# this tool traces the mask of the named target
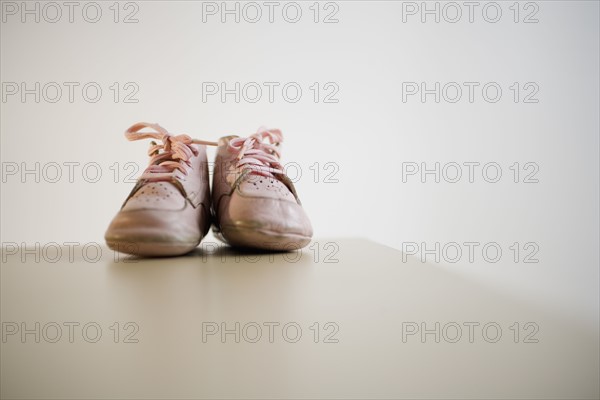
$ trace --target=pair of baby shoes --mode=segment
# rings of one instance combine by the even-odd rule
[[[283,137],[281,131],[262,128],[248,137],[226,136],[215,142],[193,139],[187,135],[173,135],[158,124],[136,123],[124,133],[128,140],[152,139],[161,140],[161,144],[152,141],[149,151],[150,162],[106,231],[105,239],[109,248],[120,252],[143,256],[171,256],[185,254],[197,247],[212,225],[215,236],[235,247],[282,251],[296,250],[307,245],[312,238],[312,227],[291,181],[286,175],[279,159]],[[206,150],[207,145],[218,146],[214,167],[212,191],[209,184],[209,171]]]

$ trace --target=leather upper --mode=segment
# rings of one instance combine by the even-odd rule
[[[199,242],[209,229],[210,225],[210,195],[206,149],[204,145],[193,145],[198,151],[198,155],[191,157],[189,161],[190,165],[187,175],[181,174],[175,174],[171,181],[160,180],[155,182],[151,179],[140,179],[126,200],[118,214],[113,219],[105,235],[108,240],[122,240],[158,242]]]
[[[275,178],[246,173],[236,168],[236,154],[228,151],[228,142],[236,136],[229,136],[220,139],[215,164],[212,193],[214,210],[218,227],[232,226],[270,231],[274,233],[293,234],[311,237],[313,232],[311,224],[297,197],[292,183],[284,175],[279,175]]]

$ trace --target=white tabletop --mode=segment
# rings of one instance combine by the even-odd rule
[[[25,253],[6,248],[2,253],[1,284],[2,339],[1,390],[2,398],[255,398],[360,398],[364,397],[457,398],[598,398],[598,330],[573,319],[558,317],[552,310],[515,300],[435,265],[424,264],[393,249],[360,239],[320,240],[298,253],[249,255],[206,244],[186,257],[143,260],[118,258],[105,247],[98,259],[92,246],[84,258],[80,247],[71,258],[65,247],[59,256],[53,248]]]

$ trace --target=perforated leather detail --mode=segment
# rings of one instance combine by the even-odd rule
[[[267,197],[296,202],[294,195],[290,191],[285,184],[276,179],[251,174],[240,184],[239,189],[244,196],[259,197]]]
[[[138,190],[127,202],[123,209],[124,210],[150,209],[173,210],[179,210],[184,206],[185,200],[180,191],[172,184],[168,182],[156,182],[152,183],[148,183]]]

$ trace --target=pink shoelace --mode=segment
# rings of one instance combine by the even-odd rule
[[[158,144],[153,141],[148,152],[150,158],[150,164],[139,179],[148,179],[153,181],[168,180],[173,178],[182,179],[187,176],[191,165],[190,159],[194,156],[198,155],[198,150],[191,144],[199,144],[217,146],[219,143],[195,139],[185,134],[173,135],[164,128],[157,124],[141,122],[131,126],[125,133],[126,138],[131,141],[150,138],[154,139],[161,140],[163,144]],[[146,128],[151,129],[151,131],[140,131]],[[183,176],[177,173],[177,171],[181,172]]]
[[[236,167],[243,171],[249,171],[251,173],[267,177],[274,177],[274,174],[284,174],[283,167],[280,162],[280,145],[283,141],[283,136],[280,130],[276,129],[270,130],[264,127],[260,127],[257,132],[246,138],[235,138],[229,141],[228,150],[233,153],[237,153],[237,160]]]

